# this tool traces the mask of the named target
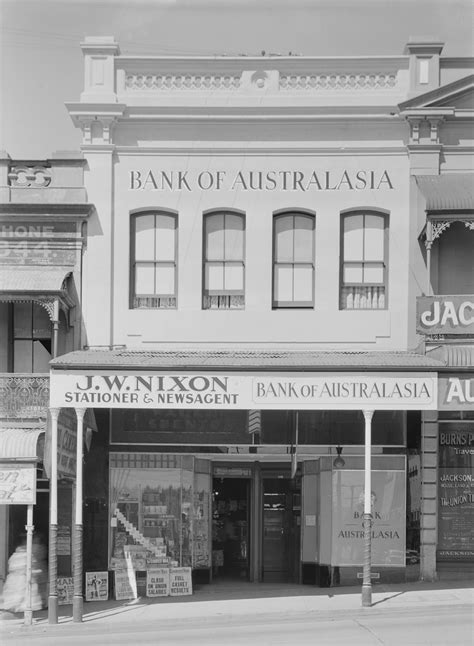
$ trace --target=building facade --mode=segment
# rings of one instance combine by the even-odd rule
[[[320,58],[287,56],[184,58],[123,56],[113,38],[88,38],[84,41],[85,85],[79,101],[66,106],[83,135],[84,183],[90,205],[81,257],[81,343],[51,361],[51,439],[53,447],[65,409],[77,417],[77,482],[72,532],[84,549],[75,566],[75,598],[82,595],[81,569],[114,572],[132,566],[142,593],[147,569],[190,566],[197,583],[222,578],[255,581],[288,581],[326,585],[357,582],[364,559],[364,513],[371,513],[372,566],[382,580],[435,579],[441,571],[453,573],[450,558],[468,564],[472,559],[472,529],[464,525],[461,543],[448,543],[460,530],[443,500],[458,498],[472,514],[472,452],[464,453],[457,464],[444,449],[457,432],[463,447],[469,449],[472,412],[473,208],[472,60],[442,58],[442,43],[410,42],[404,55],[374,58]],[[81,470],[85,411],[93,410],[98,429]],[[459,328],[441,339],[438,323],[454,325],[443,307],[456,314]],[[464,490],[439,493],[454,475],[463,476]],[[445,381],[453,421],[442,414],[444,398],[437,386]],[[55,571],[50,576],[50,600],[57,599]],[[55,548],[60,524],[53,512]],[[58,467],[52,451],[52,475]]]

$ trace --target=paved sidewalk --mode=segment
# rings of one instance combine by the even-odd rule
[[[473,587],[468,586],[466,581],[456,582],[445,581],[436,583],[373,584],[372,608],[361,608],[361,587],[316,588],[311,586],[277,584],[223,583],[198,586],[192,596],[179,598],[173,597],[153,599],[145,598],[129,601],[84,602],[83,623],[93,622],[95,626],[117,626],[121,624],[141,622],[228,617],[299,613],[319,613],[323,615],[342,613],[369,612],[383,610],[433,606],[473,605]],[[14,615],[3,611],[0,615],[3,631],[14,632],[23,626],[23,616],[19,614]],[[59,606],[59,625],[72,625],[72,606]],[[48,627],[47,610],[34,612],[33,626]]]

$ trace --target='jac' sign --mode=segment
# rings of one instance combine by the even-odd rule
[[[474,295],[445,295],[441,296],[419,297],[417,300],[417,331],[425,335],[440,334],[474,334]]]

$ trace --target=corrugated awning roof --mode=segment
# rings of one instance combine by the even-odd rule
[[[37,428],[26,428],[14,427],[0,428],[0,461],[3,459],[22,459],[43,460],[44,434],[44,426]]]
[[[428,213],[433,212],[439,212],[456,213],[468,211],[472,211],[474,216],[474,173],[452,173],[454,174],[428,176],[426,175],[416,177],[416,181],[426,200],[426,210]]]
[[[19,266],[17,267],[2,267],[0,274],[0,293],[7,294],[30,293],[56,293],[61,292],[65,278],[71,273],[72,267],[30,266]]]
[[[294,371],[349,370],[383,370],[406,369],[419,370],[442,367],[442,362],[417,353],[403,352],[337,352],[258,350],[183,350],[151,351],[120,349],[112,350],[95,350],[75,351],[54,359],[50,365],[53,370],[73,369],[78,371],[109,369],[134,370],[140,369],[175,370],[252,370],[290,370]]]
[[[446,367],[469,368],[474,367],[474,346],[460,345],[444,345],[429,351],[429,356],[442,361]]]

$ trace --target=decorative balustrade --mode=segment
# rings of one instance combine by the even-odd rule
[[[127,74],[125,78],[125,87],[127,91],[163,91],[186,90],[225,90],[230,91],[238,89],[241,83],[241,79],[240,74],[236,75],[182,74]]]
[[[396,87],[397,83],[397,78],[395,74],[389,73],[373,73],[351,74],[329,73],[331,74],[295,74],[281,75],[279,85],[281,90],[291,91],[300,90],[346,90],[344,91],[390,89]]]
[[[340,303],[341,309],[385,309],[385,286],[344,286],[341,291],[341,299]]]
[[[49,383],[49,375],[15,374],[2,374],[0,377],[0,416],[6,418],[20,418],[45,417],[48,409],[50,388]]]

